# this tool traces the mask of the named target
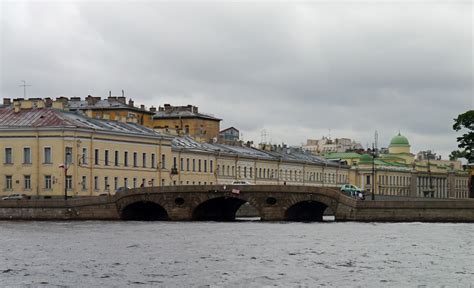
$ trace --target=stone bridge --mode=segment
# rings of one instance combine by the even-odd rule
[[[352,199],[334,189],[322,187],[265,185],[244,185],[240,186],[226,185],[199,186],[172,186],[137,188],[112,196],[76,198],[67,200],[51,199],[11,201],[0,201],[0,219],[47,220],[162,220],[182,221],[201,220],[231,221],[235,219],[237,210],[244,204],[252,206],[256,210],[263,221],[322,221],[324,212],[329,209],[334,215],[336,221],[415,221],[448,222],[474,222],[474,200],[429,199],[419,198],[408,201],[365,201]]]
[[[255,209],[262,220],[267,221],[322,221],[325,210],[330,209],[337,219],[346,219],[356,205],[356,200],[347,197],[336,190],[322,187],[267,185],[244,185],[240,186],[224,185],[216,185],[214,186],[173,186],[132,189],[123,194],[114,196],[118,213],[122,219],[175,220],[209,220],[228,221],[235,220],[236,212],[242,205],[247,203]]]

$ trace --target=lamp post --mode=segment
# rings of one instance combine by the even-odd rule
[[[67,198],[67,177],[68,163],[69,165],[68,161],[71,155],[70,151],[66,152],[65,163],[59,166],[64,169],[64,199],[66,202]]]
[[[375,186],[376,174],[375,159],[377,156],[377,152],[374,144],[372,147],[372,187],[371,200],[375,200],[375,190],[376,184]]]

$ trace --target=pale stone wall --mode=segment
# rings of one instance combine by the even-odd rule
[[[13,193],[20,193],[29,195],[56,196],[64,195],[65,185],[65,178],[64,169],[59,167],[65,160],[67,146],[72,153],[70,162],[68,166],[67,175],[71,177],[71,189],[68,189],[68,196],[85,196],[98,195],[104,193],[114,193],[116,187],[127,186],[131,188],[135,185],[138,188],[145,179],[145,186],[155,185],[156,186],[168,183],[167,176],[170,170],[171,148],[170,140],[144,137],[137,135],[130,136],[75,129],[64,131],[51,129],[47,130],[40,130],[35,132],[27,130],[21,131],[3,131],[0,140],[0,153],[2,160],[0,175],[1,195],[7,195]],[[6,148],[12,148],[12,164],[5,163]],[[31,163],[24,163],[24,148],[30,148]],[[47,146],[51,152],[51,163],[45,163],[45,150]],[[128,167],[124,162],[124,152],[128,151]],[[7,188],[7,177],[11,177],[12,184],[11,189]],[[133,156],[137,152],[137,167],[134,167]],[[25,178],[30,177],[30,189],[25,184]],[[115,165],[115,150],[119,157],[118,165]],[[47,177],[50,177],[51,184],[49,189],[46,184]],[[98,151],[97,164],[95,154],[96,149]],[[108,151],[108,163],[106,163],[106,151]],[[145,165],[143,165],[143,153],[145,153]],[[162,166],[161,158],[165,160],[164,166]],[[154,153],[154,165],[152,165],[152,157]]]
[[[174,165],[174,158],[176,158],[177,175],[172,175],[171,185],[212,185],[217,183],[216,170],[216,156],[210,153],[205,153],[185,151],[181,151],[173,151],[173,161],[172,165]]]

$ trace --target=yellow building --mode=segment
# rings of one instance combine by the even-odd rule
[[[3,106],[8,106],[21,105],[24,107],[38,108],[43,107],[75,112],[79,112],[91,118],[100,119],[111,120],[136,123],[150,128],[153,126],[152,117],[156,111],[156,108],[151,107],[150,110],[146,110],[144,104],[137,108],[134,104],[134,100],[130,99],[126,103],[126,97],[122,96],[110,96],[107,98],[103,98],[89,95],[83,99],[80,97],[59,97],[54,100],[50,98],[31,98],[27,99],[19,98],[11,100],[10,98],[4,98]]]
[[[80,97],[59,97],[54,100],[50,98],[33,98],[27,99],[19,98],[11,100],[10,98],[4,98],[4,106],[13,106],[21,102],[23,106],[34,107],[38,108],[43,107],[75,112],[79,112],[90,118],[135,123],[154,129],[159,132],[166,134],[177,136],[189,136],[200,142],[210,142],[217,141],[219,135],[221,119],[215,117],[211,115],[200,113],[198,107],[190,105],[184,106],[173,106],[166,104],[158,109],[151,107],[147,110],[144,105],[137,107],[132,99],[127,100],[122,91],[122,96],[111,96],[104,98],[89,95],[83,99]]]
[[[176,137],[172,143],[173,157],[177,174],[172,182],[176,185],[225,184],[231,184],[235,181],[245,181],[251,184],[282,185],[302,185],[336,187],[348,182],[349,172],[349,167],[323,158],[301,150],[284,146],[267,145],[261,149],[245,146],[236,146],[213,143],[200,143],[189,137]]]
[[[137,108],[131,98],[126,103],[126,97],[122,96],[109,96],[108,98],[100,99],[102,98],[89,95],[83,99],[79,97],[73,97],[69,98],[63,97],[58,98],[52,104],[54,108],[65,109],[69,111],[80,111],[91,118],[129,122],[132,122],[152,128],[153,124],[152,118],[156,110],[152,107],[148,110],[146,110],[144,104]]]
[[[351,172],[349,177],[350,183],[358,186],[370,193],[374,192],[376,195],[410,197],[460,198],[469,198],[469,181],[468,172],[458,169],[462,166],[454,161],[435,160],[430,162],[423,160],[419,161],[414,158],[414,154],[411,154],[409,140],[400,133],[392,138],[389,146],[388,153],[381,154],[374,159],[369,154],[345,153],[330,153],[325,155],[327,159],[344,161],[351,164]]]
[[[220,128],[220,119],[210,115],[199,113],[198,107],[190,105],[184,106],[172,106],[169,104],[165,104],[164,107],[160,107],[153,117],[153,128],[158,131],[169,133],[176,135],[187,135],[192,137],[199,142],[209,142],[218,139]]]
[[[34,196],[63,196],[66,189],[68,196],[89,196],[115,192],[119,187],[129,187],[169,185],[171,170],[171,138],[138,124],[89,118],[77,113],[42,107],[31,107],[31,101],[20,101],[14,106],[0,107],[0,151],[3,162],[0,174],[0,185],[2,194],[21,193]]]

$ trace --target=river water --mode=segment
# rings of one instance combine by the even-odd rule
[[[0,222],[0,287],[54,287],[61,286],[84,287],[244,287],[466,287],[474,287],[474,224],[424,223],[322,223],[208,222]]]

